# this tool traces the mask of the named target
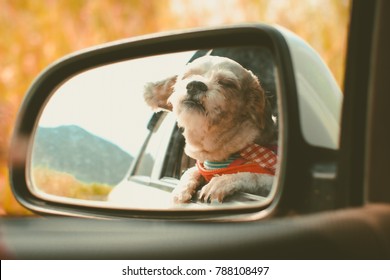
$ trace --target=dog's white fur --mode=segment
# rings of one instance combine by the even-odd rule
[[[187,155],[201,162],[208,161],[224,161],[231,155],[254,143],[261,145],[271,144],[275,139],[275,132],[271,112],[263,90],[256,76],[236,62],[227,58],[214,56],[206,56],[197,59],[187,65],[183,73],[159,82],[146,84],[144,96],[146,101],[155,111],[164,109],[172,111],[176,116],[179,127],[184,128],[183,134],[186,141],[185,151]],[[201,190],[200,198],[206,201],[215,200],[222,202],[226,196],[238,191],[244,191],[254,193],[267,194],[272,186],[273,176],[263,174],[245,173],[225,175],[212,178]],[[189,202],[195,193],[205,182],[196,166],[187,170],[183,175],[178,186],[173,193],[175,203]]]

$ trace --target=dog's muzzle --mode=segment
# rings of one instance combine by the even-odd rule
[[[205,110],[204,106],[203,106],[201,101],[201,97],[207,92],[208,88],[206,84],[200,81],[190,81],[192,82],[188,83],[186,87],[187,91],[187,98],[182,102],[188,107],[186,108],[195,109],[199,111],[204,112]]]

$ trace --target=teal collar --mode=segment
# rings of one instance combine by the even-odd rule
[[[223,161],[204,161],[203,165],[205,169],[210,170],[212,170],[224,168],[228,167],[233,161],[239,158],[240,158],[240,154],[232,154],[227,160]]]

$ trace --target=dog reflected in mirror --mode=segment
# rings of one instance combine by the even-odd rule
[[[206,202],[217,201],[222,202],[229,196],[237,192],[246,192],[265,196],[269,194],[272,186],[277,164],[276,128],[272,116],[272,110],[267,100],[263,89],[257,77],[250,71],[244,68],[238,63],[228,58],[216,56],[203,56],[186,65],[182,73],[158,82],[148,83],[145,87],[144,97],[147,104],[155,111],[164,110],[172,111],[176,117],[178,126],[182,128],[185,141],[185,153],[190,157],[196,160],[196,165],[184,172],[178,185],[173,192],[173,200],[177,203],[186,203],[191,201],[196,193],[200,189],[199,199]]]

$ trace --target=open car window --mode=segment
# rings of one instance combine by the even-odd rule
[[[165,192],[171,192],[179,181],[184,172],[188,169],[195,166],[196,161],[184,153],[185,139],[181,130],[178,126],[171,113],[163,112],[153,114],[148,125],[150,132],[146,138],[144,146],[129,176],[129,180],[140,183],[141,182],[145,183],[145,188],[153,188],[161,190]],[[275,63],[272,58],[272,54],[267,48],[259,47],[247,47],[243,48],[231,48],[211,50],[205,50],[197,51],[189,61],[190,62],[202,56],[207,55],[226,56],[238,62],[258,76],[265,90],[268,100],[272,107],[274,121],[277,127],[277,119],[278,115],[277,108],[276,83]],[[264,200],[264,197],[247,193],[239,193],[226,199],[225,203],[243,203]],[[192,202],[197,203],[197,197],[195,196]]]

